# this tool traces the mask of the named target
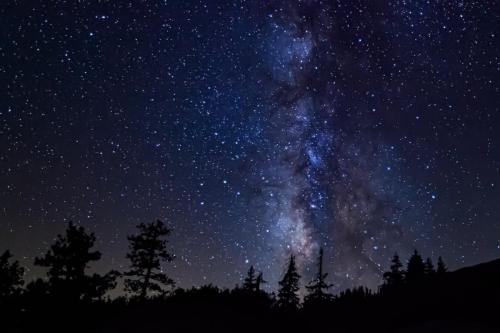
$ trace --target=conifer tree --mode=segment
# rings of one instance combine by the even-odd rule
[[[425,265],[422,258],[418,252],[419,251],[415,250],[413,255],[410,258],[408,262],[406,276],[406,280],[410,283],[421,281],[425,275]]]
[[[396,286],[402,285],[404,281],[404,276],[405,272],[402,270],[403,264],[401,263],[399,255],[395,253],[391,261],[390,272],[388,272],[384,273],[384,277],[386,284]]]
[[[39,258],[35,258],[35,265],[48,267],[48,280],[52,294],[59,297],[63,297],[69,300],[95,299],[100,298],[110,289],[115,288],[115,280],[117,273],[113,271],[103,276],[98,274],[88,275],[85,272],[91,262],[98,261],[101,257],[100,251],[92,251],[95,241],[95,235],[92,233],[87,233],[83,227],[77,227],[71,221],[67,227],[65,235],[58,235],[55,242],[43,257]]]
[[[249,269],[247,273],[247,277],[244,279],[243,288],[244,290],[252,292],[256,290],[256,283],[255,270],[252,264]]]
[[[426,276],[431,277],[436,273],[435,269],[434,268],[433,262],[432,262],[431,258],[427,258],[425,263],[424,266],[424,272]]]
[[[261,290],[261,285],[267,283],[267,281],[265,281],[263,277],[263,273],[261,272],[258,273],[255,284],[256,290],[258,292],[262,291]]]
[[[321,302],[326,301],[331,299],[332,295],[328,293],[328,289],[334,285],[326,283],[326,279],[329,273],[323,273],[323,250],[324,249],[320,248],[318,260],[318,269],[316,277],[306,288],[309,293],[305,298],[305,302]]]
[[[441,275],[440,276],[446,273],[448,270],[441,256],[439,256],[437,264],[437,269],[436,271],[437,275]]]
[[[170,234],[171,230],[165,226],[162,221],[158,220],[156,222],[147,224],[142,223],[137,226],[139,230],[139,234],[127,237],[130,243],[127,257],[131,263],[131,270],[124,274],[128,277],[125,281],[126,290],[132,292],[141,299],[145,299],[150,291],[156,294],[165,294],[164,286],[173,286],[175,282],[162,271],[161,266],[161,262],[170,262],[174,259],[173,255],[169,254],[166,248],[167,242],[164,238]]]
[[[382,289],[386,291],[388,290],[392,290],[401,286],[404,284],[405,272],[402,270],[403,264],[401,263],[399,255],[395,253],[391,261],[390,271],[383,274],[384,282]]]
[[[281,281],[279,281],[279,285],[277,306],[280,308],[289,310],[298,308],[300,302],[299,297],[297,293],[299,290],[299,283],[300,277],[295,263],[295,259],[294,255],[291,255],[289,261],[287,269]]]
[[[15,295],[20,291],[20,287],[24,284],[23,278],[24,272],[24,268],[20,266],[18,260],[11,262],[12,254],[7,249],[0,257],[0,301],[6,299]]]

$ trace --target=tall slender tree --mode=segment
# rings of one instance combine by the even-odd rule
[[[384,273],[383,275],[384,283],[381,288],[381,292],[391,292],[397,289],[403,285],[405,280],[405,273],[403,269],[403,265],[401,262],[399,255],[396,252],[391,260],[390,271]]]
[[[295,259],[293,253],[290,257],[288,264],[287,269],[281,281],[279,281],[279,285],[277,306],[280,308],[290,310],[297,309],[300,303],[299,297],[297,293],[299,290],[299,284],[300,276],[297,270]]]
[[[70,222],[67,227],[65,235],[58,235],[54,243],[43,257],[39,258],[35,258],[35,265],[43,266],[48,268],[48,280],[52,294],[71,300],[92,299],[100,298],[110,289],[115,287],[116,272],[111,272],[103,276],[98,274],[88,275],[85,272],[91,262],[98,261],[101,257],[100,251],[92,251],[95,241],[95,235],[92,233],[87,233],[83,227],[77,226]]]
[[[439,256],[437,264],[437,269],[436,271],[437,275],[441,275],[440,276],[446,273],[448,270],[441,256]]]
[[[24,283],[23,278],[24,272],[24,268],[20,266],[18,261],[11,261],[12,255],[8,249],[0,256],[0,301],[6,299],[15,295],[19,293],[20,289]]]
[[[155,222],[146,224],[142,223],[137,226],[140,232],[136,235],[127,236],[130,243],[129,248],[129,252],[126,257],[130,260],[130,265],[131,269],[124,275],[128,277],[125,281],[126,290],[132,292],[141,299],[145,299],[149,292],[160,295],[165,293],[164,286],[173,286],[175,282],[164,273],[161,267],[161,262],[171,262],[175,257],[166,251],[167,241],[165,238],[172,232],[162,221],[158,220]]]
[[[252,292],[256,290],[256,283],[255,270],[252,264],[249,269],[247,273],[247,277],[244,279],[243,288],[244,290]]]
[[[410,258],[408,262],[406,274],[406,280],[410,283],[412,283],[420,281],[424,278],[425,274],[425,265],[423,260],[417,250],[415,250],[413,254]]]
[[[326,279],[329,273],[323,273],[323,250],[324,249],[320,248],[318,260],[318,269],[316,277],[306,288],[309,292],[307,296],[306,294],[305,301],[307,303],[315,303],[327,301],[331,299],[332,295],[327,290],[334,285],[326,283]]]
[[[263,273],[261,272],[258,273],[255,284],[256,290],[258,292],[262,291],[261,290],[261,285],[267,283],[267,281],[265,281],[263,277]]]
[[[436,273],[432,260],[428,257],[425,262],[424,265],[424,272],[426,276],[431,277]]]

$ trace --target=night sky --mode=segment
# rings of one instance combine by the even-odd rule
[[[379,0],[295,1],[6,1],[0,7],[0,252],[7,248],[28,268],[27,279],[42,276],[45,270],[33,266],[33,258],[45,252],[57,233],[71,220],[95,232],[103,258],[93,268],[98,271],[126,270],[127,235],[133,233],[136,224],[161,219],[173,228],[169,246],[177,259],[163,267],[181,288],[210,282],[232,288],[252,265],[263,272],[270,290],[275,289],[287,257],[295,252],[305,283],[311,278],[320,245],[325,249],[326,268],[337,290],[354,285],[377,286],[395,250],[405,259],[416,248],[436,260],[439,254],[452,269],[500,257],[500,92],[500,4],[496,1]]]

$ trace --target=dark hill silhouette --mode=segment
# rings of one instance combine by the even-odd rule
[[[379,300],[386,312],[391,313],[393,326],[393,331],[400,332],[499,332],[500,323],[497,312],[500,307],[500,259],[463,268],[409,284],[400,289],[396,295],[381,296]]]
[[[487,305],[487,303],[499,305],[500,297],[500,258],[492,261],[487,262],[472,266],[461,268],[452,272],[447,272],[442,276],[432,280],[429,284],[430,289],[439,294],[443,294],[451,298],[456,302],[460,301],[465,302],[473,300],[481,303],[475,303],[475,306],[480,308]]]
[[[473,266],[465,267],[445,275],[445,278],[440,287],[446,290],[450,295],[454,295],[456,300],[464,299],[464,301],[474,300],[475,301],[492,302],[493,305],[497,306],[497,310],[500,309],[500,259],[495,260]],[[476,305],[482,305],[476,303]]]
[[[465,278],[470,277],[474,278],[480,276],[484,279],[485,278],[493,281],[497,277],[500,275],[500,259],[496,259],[491,261],[478,264],[473,266],[469,266],[458,269],[449,273],[455,278]]]

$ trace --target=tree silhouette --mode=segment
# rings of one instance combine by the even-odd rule
[[[94,233],[87,233],[83,227],[77,227],[71,221],[67,227],[65,236],[59,234],[55,242],[43,257],[39,258],[35,258],[35,265],[48,267],[48,275],[51,292],[56,296],[62,297],[70,300],[93,299],[100,298],[110,289],[115,287],[115,280],[117,273],[113,271],[103,276],[98,274],[86,275],[85,271],[89,266],[89,262],[98,261],[101,257],[100,251],[91,251],[94,245],[95,237]]]
[[[334,285],[326,283],[326,279],[329,273],[323,273],[323,250],[324,249],[320,248],[318,260],[318,269],[316,277],[306,288],[309,293],[305,298],[305,302],[310,303],[317,303],[327,301],[331,299],[332,295],[328,293],[328,289]]]
[[[441,276],[446,273],[448,269],[447,268],[441,256],[439,256],[437,264],[437,268],[436,273]]]
[[[18,261],[9,262],[13,255],[7,249],[0,257],[0,300],[3,300],[18,294],[20,289],[24,283],[23,278],[24,272],[24,268],[20,266]]]
[[[338,303],[345,305],[351,304],[352,305],[358,305],[360,304],[372,296],[371,290],[365,287],[359,286],[360,287],[355,287],[351,289],[349,288],[341,292],[338,296],[335,301]]]
[[[383,290],[389,290],[398,288],[403,285],[405,277],[405,272],[402,270],[403,264],[401,263],[399,255],[395,253],[391,261],[390,271],[383,274],[384,281],[384,285],[382,287]]]
[[[425,263],[424,264],[424,272],[428,277],[432,277],[436,272],[434,268],[433,262],[432,262],[431,258],[427,258]]]
[[[256,283],[255,270],[252,264],[249,269],[247,273],[247,277],[244,279],[243,288],[244,290],[252,292],[256,290]]]
[[[265,281],[263,277],[263,273],[261,272],[258,273],[255,284],[256,291],[259,292],[261,291],[261,285],[267,283],[267,281]]]
[[[161,269],[161,262],[171,262],[174,257],[166,251],[166,246],[167,242],[164,238],[170,234],[171,230],[165,226],[162,221],[158,220],[155,222],[146,224],[142,223],[137,226],[140,234],[128,236],[130,252],[126,256],[131,262],[131,270],[125,273],[126,276],[135,278],[129,278],[125,280],[126,290],[132,292],[142,300],[146,298],[149,291],[158,294],[164,294],[165,292],[162,285],[174,286],[174,281],[167,276]]]
[[[421,281],[425,275],[425,265],[422,258],[418,252],[419,251],[415,250],[413,255],[410,258],[408,262],[406,276],[406,280],[410,283]]]
[[[32,299],[42,300],[48,296],[50,295],[51,289],[49,283],[41,278],[37,278],[37,279],[31,281],[26,285],[25,296]]]
[[[296,269],[295,259],[294,255],[291,255],[289,261],[287,269],[281,281],[279,281],[279,285],[277,307],[284,309],[297,309],[300,301],[297,293],[299,289],[299,284],[300,276]]]

